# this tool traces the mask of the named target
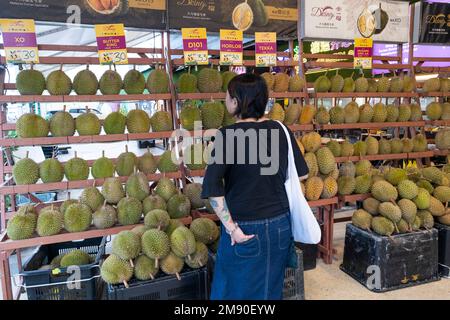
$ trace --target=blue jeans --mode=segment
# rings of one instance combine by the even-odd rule
[[[211,300],[281,300],[283,296],[283,289],[284,277],[292,234],[288,213],[269,219],[237,222],[246,235],[254,234],[255,237],[241,244],[231,245],[231,239],[222,226],[211,291]]]

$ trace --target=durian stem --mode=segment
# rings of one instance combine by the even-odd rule
[[[103,207],[106,207],[107,201],[108,200],[104,200]]]
[[[105,151],[103,149],[102,154],[103,159],[105,156]]]
[[[176,274],[177,279],[180,281],[181,281],[181,278],[178,272]]]
[[[130,264],[134,269],[134,264],[132,259],[130,259]]]
[[[75,158],[77,158],[77,151],[75,151],[74,154]]]
[[[126,288],[129,288],[128,282],[125,280],[123,280],[123,283]]]
[[[153,275],[151,273],[150,276],[151,280],[154,280],[155,279]]]
[[[155,268],[158,268],[159,266],[159,261],[157,257],[155,260]]]
[[[66,110],[67,106],[65,104],[63,107],[63,111],[66,112]]]
[[[190,260],[192,260],[191,255],[187,255],[187,258]]]
[[[60,71],[64,70],[63,69],[63,64],[60,64]]]
[[[125,146],[125,150],[128,154],[128,145]]]
[[[26,157],[24,158],[28,158],[29,156],[29,151],[26,151]]]

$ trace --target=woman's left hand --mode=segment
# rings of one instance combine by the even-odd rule
[[[253,238],[256,235],[245,235],[240,227],[236,227],[238,228],[231,234],[231,244],[233,247],[236,243],[238,244],[243,243]]]

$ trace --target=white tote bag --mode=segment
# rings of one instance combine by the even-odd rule
[[[316,244],[320,242],[321,238],[321,232],[320,227],[308,203],[303,194],[300,183],[296,167],[290,135],[286,127],[280,122],[279,122],[285,133],[288,143],[288,163],[287,178],[285,182],[285,186],[290,208],[290,216],[294,241],[309,244]]]

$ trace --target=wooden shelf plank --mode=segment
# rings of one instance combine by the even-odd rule
[[[326,199],[322,199],[315,201],[308,201],[308,205],[312,208],[324,206],[338,204],[338,197],[333,197],[335,198]]]
[[[320,130],[333,130],[356,129],[368,129],[387,128],[410,127],[422,127],[425,125],[425,121],[415,121],[413,122],[396,122],[374,123],[364,123],[342,124],[336,124],[316,125],[315,127]]]
[[[427,125],[438,127],[439,126],[450,126],[450,120],[426,120],[425,123]]]
[[[362,194],[344,195],[339,195],[339,202],[342,203],[354,203],[358,201],[362,201],[372,196],[371,195],[370,193],[368,194]]]
[[[145,94],[127,95],[69,95],[63,96],[37,95],[0,95],[0,102],[9,103],[44,102],[53,103],[76,102],[101,102],[132,101],[163,100],[168,100],[172,99],[171,94]]]
[[[288,126],[291,131],[296,132],[300,132],[305,131],[305,132],[309,131],[313,131],[315,128],[316,127],[312,124],[308,125],[300,125],[296,124],[294,125]]]
[[[337,93],[330,92],[322,93],[316,93],[314,92],[310,94],[310,97],[325,98],[402,98],[400,97],[409,98],[413,98],[418,97],[418,94],[413,92],[407,93],[408,92],[396,93],[391,92],[385,93],[368,93],[370,92],[362,93],[355,93],[357,92],[349,93],[345,93],[341,92]]]
[[[448,156],[450,154],[450,150],[440,150],[437,149],[433,150],[434,155],[437,156]]]
[[[178,100],[207,100],[211,99],[224,100],[226,97],[226,93],[222,92],[217,93],[196,93],[178,94],[177,96]],[[269,92],[269,98],[283,99],[286,98],[306,98],[307,94],[303,92]]]
[[[339,163],[350,161],[355,162],[362,160],[376,161],[377,160],[393,160],[408,159],[429,158],[433,157],[434,153],[433,151],[428,151],[424,152],[407,153],[395,154],[383,154],[366,156],[338,157],[336,158],[336,162]]]
[[[450,96],[450,94],[449,93],[437,92],[420,92],[419,95],[421,97],[446,97]]]

